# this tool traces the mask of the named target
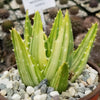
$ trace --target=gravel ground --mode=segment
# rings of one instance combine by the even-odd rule
[[[84,97],[84,96],[89,94],[90,93],[95,89],[97,84],[98,84],[98,72],[90,67],[89,65],[86,65],[86,67],[83,71],[83,72],[78,78],[75,82],[76,83],[71,83],[69,80],[69,85],[68,89],[64,92],[61,93],[63,94],[59,94],[58,91],[55,91],[54,88],[48,86],[47,83],[48,85],[48,81],[49,80],[45,79],[42,81],[41,81],[39,85],[34,87],[28,86],[26,87],[22,82],[18,73],[18,72],[19,71],[14,68],[10,69],[12,70],[6,71],[2,74],[0,74],[0,91],[1,89],[0,93],[4,96],[9,100],[52,100],[50,99],[57,100],[77,100],[82,97]]]

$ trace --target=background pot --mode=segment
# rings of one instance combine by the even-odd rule
[[[100,93],[100,82],[97,86],[97,88],[88,95],[78,100],[98,100]],[[98,71],[99,77],[99,83],[100,81],[100,67],[99,67],[95,64],[89,61],[88,63],[91,67],[97,71]],[[8,100],[4,98],[4,97],[0,95],[0,100]],[[8,69],[8,70],[12,68],[13,67],[17,68],[16,67],[16,65],[12,66]]]

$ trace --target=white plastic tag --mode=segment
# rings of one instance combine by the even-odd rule
[[[23,0],[23,3],[26,11],[27,9],[29,13],[29,15],[33,14],[37,11],[44,11],[42,10],[47,9],[55,6],[55,0]]]

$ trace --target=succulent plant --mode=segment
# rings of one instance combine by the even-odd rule
[[[14,53],[9,54],[6,58],[6,62],[5,60],[6,66],[8,66],[8,67],[16,64],[15,56]]]
[[[90,0],[89,6],[92,8],[99,6],[98,5],[98,0]]]
[[[100,23],[99,19],[93,16],[88,16],[90,17],[86,17],[83,23],[84,28],[85,28],[87,31],[89,27],[90,28],[92,25],[92,23],[96,23],[97,22],[99,26],[100,29]]]
[[[53,19],[56,17],[58,10],[58,8],[54,7],[56,8],[53,8],[49,9],[49,17]]]
[[[8,10],[4,9],[0,9],[0,18],[4,19],[8,18],[10,14],[9,14]]]
[[[89,61],[91,61],[98,65],[100,68],[100,59],[99,61],[100,57],[99,54],[100,56],[100,45],[94,45],[93,49],[91,51],[90,58],[89,56]]]
[[[76,6],[73,6],[69,8],[69,10],[70,14],[74,15],[78,14],[79,10],[80,9]]]
[[[17,0],[15,1],[19,4],[22,4],[22,0]]]
[[[3,22],[2,25],[2,30],[5,32],[9,32],[7,33],[11,32],[9,31],[13,26],[14,28],[14,23],[12,21],[8,20],[7,20]]]
[[[74,47],[77,48],[85,36],[87,34],[83,33],[80,33],[75,39],[74,43]]]
[[[64,19],[61,11],[62,10],[60,10],[57,15],[57,17],[56,17],[52,28],[50,34],[48,38],[43,31],[42,23],[40,14],[37,11],[35,14],[34,20],[34,24],[32,27],[28,16],[28,12],[26,13],[25,30],[24,37],[24,41],[15,29],[12,29],[11,31],[11,35],[14,48],[15,55],[18,68],[20,76],[25,85],[29,85],[34,86],[44,79],[46,79],[49,81],[49,85],[53,87],[54,87],[54,89],[60,92],[65,91],[68,85],[68,79],[73,82],[81,73],[87,62],[89,54],[93,44],[93,42],[95,38],[97,30],[97,24],[93,24],[78,48],[74,51],[73,37],[71,23],[68,12],[67,10]]]
[[[80,33],[83,33],[85,31],[84,28],[83,23],[83,19],[81,17],[75,16],[71,16],[71,20],[73,32],[74,38]]]
[[[68,2],[68,0],[59,0],[60,4],[67,4]]]
[[[90,54],[89,61],[91,61],[100,66],[100,59],[99,61],[100,57],[99,54],[100,56],[100,30],[98,30],[97,35],[95,39],[95,41],[92,49]],[[82,33],[78,35],[75,40],[74,45],[75,43],[75,48],[77,48],[85,36],[87,34],[84,33]]]
[[[91,51],[91,53],[89,59],[90,61],[95,62],[99,67],[100,65],[100,59],[99,61],[100,57],[99,54],[100,56],[100,30],[98,30],[97,35],[95,40],[94,45]]]
[[[8,54],[12,52],[13,47],[11,39],[11,36],[12,35],[8,34],[4,37],[3,42],[3,46],[4,52],[5,50]]]
[[[1,0],[0,3],[0,8],[3,8],[4,6],[4,2]]]

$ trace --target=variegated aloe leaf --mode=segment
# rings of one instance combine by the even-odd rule
[[[68,12],[69,11],[66,11],[64,21],[65,26],[64,27],[64,35],[63,40],[61,53],[59,59],[59,65],[57,66],[59,66],[66,61],[66,63],[67,61],[70,66],[69,66],[70,68],[72,61],[71,63],[72,60],[72,56],[71,58],[74,47],[73,36],[71,23],[70,18]]]
[[[47,51],[46,50],[47,54],[47,57],[50,57],[52,49],[54,42],[57,38],[58,37],[59,29],[60,29],[63,17],[61,10],[60,9],[56,17],[52,28],[50,34],[46,43],[46,47]]]
[[[54,77],[53,76],[53,80],[50,82],[50,86],[55,87],[53,88],[61,93],[63,91],[65,91],[68,85],[68,74],[69,76],[68,70],[69,68],[67,63],[63,63],[59,68]]]
[[[48,62],[48,64],[45,71],[46,78],[50,81],[55,74],[58,69],[63,63],[67,61],[68,63],[69,59],[69,58],[73,50],[73,39],[71,27],[71,23],[69,17],[68,12],[67,10],[65,16],[64,21],[62,17],[61,21],[62,20],[60,23],[61,23],[59,27],[58,35],[54,41],[53,47],[52,50],[51,56]],[[58,17],[62,16],[62,15],[61,13]]]
[[[46,43],[47,39],[47,35],[46,34],[42,34],[44,35],[44,40]]]
[[[92,25],[92,26],[88,32],[83,40],[75,52],[74,51],[73,58],[72,67],[70,69],[70,73],[72,77],[71,76],[71,81],[74,81],[81,73],[86,64],[91,50],[93,43],[94,40],[97,32],[97,28],[98,26],[99,25],[96,24]]]
[[[27,48],[26,47],[26,46],[20,36],[15,29],[12,29],[11,33],[12,41],[14,46],[14,50],[17,64],[20,76],[25,85],[29,85],[33,86],[38,84],[43,78],[43,77],[40,71],[34,61],[29,53]]]
[[[43,31],[42,23],[40,14],[38,13],[40,12],[36,12],[35,15],[34,19],[34,23],[32,31],[32,35],[33,35],[30,46],[30,52],[32,56],[33,58],[34,56],[35,61],[38,65],[40,69],[40,70],[44,69],[47,63],[46,53],[45,46],[45,41],[46,37],[44,32]]]
[[[26,13],[25,26],[25,30],[24,34],[25,44],[29,49],[30,46],[30,39],[32,36],[32,29],[30,20],[28,14],[28,10]]]

